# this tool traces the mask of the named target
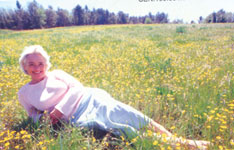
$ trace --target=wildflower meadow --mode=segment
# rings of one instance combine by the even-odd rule
[[[128,139],[124,136],[118,137],[113,137],[108,134],[101,139],[96,138],[91,132],[65,124],[62,130],[54,130],[50,125],[45,117],[41,124],[34,124],[28,119],[25,111],[18,101],[17,93],[20,87],[30,81],[29,77],[20,71],[18,60],[23,48],[30,45],[41,45],[51,57],[52,69],[62,69],[75,77],[85,86],[102,88],[111,94],[114,98],[139,110],[164,126],[176,136],[184,138],[211,141],[212,145],[207,149],[214,150],[234,150],[234,24],[192,24],[188,25],[172,24],[159,25],[110,25],[66,27],[36,30],[15,31],[9,30],[0,30],[0,150],[16,149],[37,150],[77,149],[86,150],[116,149],[159,150],[169,150],[174,148],[163,138],[158,140],[149,129],[133,139]],[[189,148],[178,143],[174,149],[181,150]]]

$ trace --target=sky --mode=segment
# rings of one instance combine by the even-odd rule
[[[210,14],[218,11],[221,9],[225,10],[226,12],[230,12],[234,13],[234,0],[37,0],[37,2],[47,9],[50,4],[54,9],[60,8],[65,9],[71,12],[74,7],[79,4],[83,9],[87,5],[90,10],[100,8],[106,9],[117,14],[120,11],[122,11],[130,16],[145,16],[151,12],[154,16],[158,12],[163,12],[167,14],[170,21],[177,19],[181,19],[185,22],[189,23],[194,20],[196,23],[201,15],[204,18]],[[11,9],[16,9],[16,0],[0,0],[0,8]],[[25,10],[29,2],[31,2],[34,0],[18,0]]]

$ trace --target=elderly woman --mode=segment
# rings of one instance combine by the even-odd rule
[[[25,48],[19,60],[20,65],[23,72],[31,77],[31,81],[21,88],[18,93],[19,101],[28,113],[29,117],[33,118],[34,122],[38,121],[43,111],[48,111],[52,124],[56,124],[61,119],[66,120],[79,127],[98,128],[102,130],[109,131],[116,135],[135,133],[140,129],[144,127],[148,127],[156,132],[162,134],[166,134],[173,144],[180,142],[180,143],[195,147],[204,147],[210,143],[205,141],[181,140],[178,138],[172,140],[172,134],[162,126],[140,112],[133,108],[112,98],[108,93],[103,90],[96,88],[88,88],[83,86],[80,82],[70,75],[61,70],[48,71],[51,65],[49,59],[49,57],[40,45],[34,45]]]

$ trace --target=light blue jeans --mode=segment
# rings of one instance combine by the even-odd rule
[[[128,135],[126,136],[133,135],[137,135],[137,131],[141,128],[148,125],[150,121],[150,118],[146,116],[132,107],[121,102],[116,100],[112,97],[105,91],[101,89],[95,88],[87,88],[87,92],[82,98],[78,108],[71,119],[71,123],[75,126],[81,127],[96,128],[107,131],[119,136],[123,134]]]

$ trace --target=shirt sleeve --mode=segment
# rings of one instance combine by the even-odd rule
[[[80,95],[82,95],[80,91],[79,91],[75,88],[69,88],[69,89],[66,94],[62,99],[55,107],[58,111],[59,110],[68,120],[72,114],[74,110],[77,106],[82,96]]]
[[[77,106],[81,98],[83,93],[82,92],[84,87],[83,86],[77,79],[65,72],[61,70],[56,70],[52,72],[55,73],[55,77],[59,80],[63,81],[64,83],[68,85],[68,89],[67,92],[61,100],[55,107],[58,110],[67,118],[69,118],[74,110]]]
[[[25,93],[27,92],[23,92],[23,89],[20,89],[19,93],[18,91],[18,98],[21,105],[23,106],[27,113],[29,117],[33,119],[34,122],[37,122],[41,116],[43,114],[38,113],[37,109],[28,103],[26,101],[24,97],[24,93]]]

